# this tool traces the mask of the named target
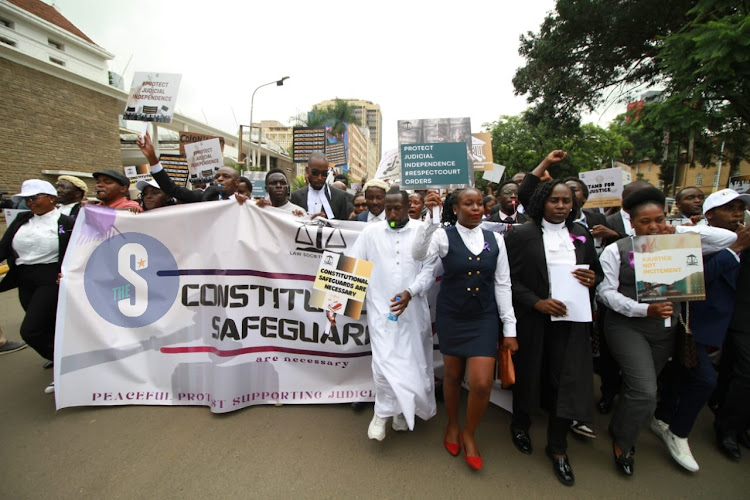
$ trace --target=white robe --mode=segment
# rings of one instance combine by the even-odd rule
[[[432,329],[426,293],[434,282],[437,256],[422,262],[414,260],[411,255],[412,244],[419,225],[418,221],[411,220],[402,229],[392,230],[385,221],[370,224],[364,229],[347,255],[375,262],[366,297],[366,309],[372,353],[372,368],[376,391],[375,404],[375,414],[382,418],[403,414],[411,430],[414,426],[415,415],[426,421],[436,414],[434,386]],[[413,297],[395,325],[395,331],[389,331],[388,318],[391,298],[409,288]]]

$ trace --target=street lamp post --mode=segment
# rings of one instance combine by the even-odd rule
[[[249,149],[248,154],[253,153],[252,160],[252,165],[255,166],[255,161],[253,148],[252,143],[253,116],[254,104],[254,97],[256,92],[261,88],[270,85],[275,84],[278,86],[283,86],[284,81],[289,78],[289,76],[285,76],[280,79],[263,84],[257,87],[253,92],[251,98],[250,126],[249,145]],[[260,135],[259,137],[259,148],[260,146]],[[241,142],[240,144],[240,150],[241,148]]]

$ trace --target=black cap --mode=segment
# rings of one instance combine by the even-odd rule
[[[109,169],[96,172],[92,174],[95,179],[99,176],[102,175],[109,177],[113,179],[123,186],[129,187],[130,183],[129,179],[122,173]]]

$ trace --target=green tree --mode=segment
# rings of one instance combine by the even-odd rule
[[[336,98],[333,104],[321,108],[315,107],[304,117],[299,115],[292,119],[296,126],[306,126],[310,127],[321,126],[330,126],[332,135],[342,135],[346,130],[346,124],[353,124],[361,127],[361,122],[354,111],[354,107],[342,99]]]
[[[630,141],[618,131],[604,129],[592,124],[568,127],[567,131],[563,133],[560,129],[549,127],[547,123],[534,121],[529,113],[524,113],[518,116],[502,116],[498,121],[484,126],[492,133],[493,158],[495,162],[506,166],[505,177],[510,177],[518,172],[532,170],[551,150],[562,149],[568,152],[568,158],[555,168],[552,174],[556,177],[576,176],[579,172],[604,168],[608,168],[613,160],[622,160],[623,152],[633,147]]]
[[[517,70],[513,81],[517,94],[525,94],[533,106],[530,115],[561,127],[570,127],[579,121],[582,113],[615,101],[633,101],[638,94],[649,88],[662,88],[659,98],[648,104],[648,113],[644,115],[648,128],[668,133],[672,139],[670,149],[677,155],[685,155],[678,160],[694,166],[696,159],[707,165],[723,143],[733,145],[725,151],[733,166],[749,156],[748,141],[750,117],[750,1],[740,0],[557,0],[555,11],[547,16],[537,33],[530,33],[521,37],[520,54],[526,58],[526,64]]]

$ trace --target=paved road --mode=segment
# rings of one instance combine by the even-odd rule
[[[542,419],[536,419],[531,433],[536,448],[532,456],[521,455],[511,444],[508,431],[509,413],[492,406],[485,415],[478,437],[485,462],[485,470],[473,473],[460,458],[451,458],[442,448],[442,434],[446,422],[441,405],[437,417],[428,422],[418,422],[414,433],[390,433],[382,444],[366,438],[371,412],[355,413],[346,405],[254,407],[223,415],[213,415],[208,409],[196,407],[146,407],[77,408],[55,411],[53,396],[42,393],[52,375],[35,352],[29,348],[0,358],[0,499],[46,498],[400,498],[625,498],[746,498],[750,497],[750,451],[745,449],[745,462],[732,463],[713,449],[710,412],[704,411],[690,440],[701,471],[691,475],[672,462],[662,442],[648,431],[643,433],[637,447],[636,475],[630,479],[619,476],[614,469],[609,441],[604,439],[607,419],[600,418],[594,423],[601,439],[581,441],[571,437],[569,453],[578,483],[570,489],[557,482],[543,453],[545,429]],[[0,320],[8,338],[17,339],[22,313],[14,292],[0,294]]]

